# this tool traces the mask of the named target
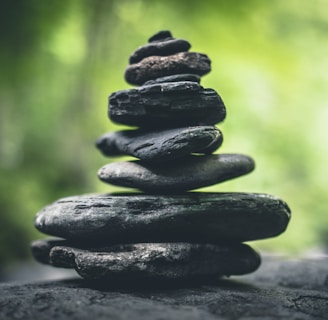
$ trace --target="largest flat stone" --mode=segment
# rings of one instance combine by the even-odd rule
[[[184,81],[175,82],[160,83],[127,90],[123,90],[112,93],[109,98],[108,116],[114,122],[133,126],[164,127],[199,125],[205,124],[212,125],[224,120],[226,113],[225,107],[223,102],[219,95],[212,89],[205,89],[196,82]]]
[[[105,165],[98,172],[98,177],[103,181],[107,183],[124,187],[134,188],[155,193],[172,193],[182,191],[191,190],[208,186],[232,179],[251,172],[254,168],[254,161],[250,157],[239,154],[220,154],[218,155],[211,155],[199,156],[193,155],[178,159],[173,164],[169,163],[147,163],[140,161],[136,161],[116,162]]]
[[[41,210],[36,216],[35,225],[38,230],[44,233],[72,240],[88,242],[92,241],[104,243],[162,242],[182,242],[221,243],[240,242],[276,236],[286,230],[290,217],[290,211],[285,202],[273,196],[262,194],[234,193],[187,193],[180,195],[148,195],[144,194],[88,195],[65,198],[59,200]]]
[[[37,259],[42,263],[47,262],[54,266],[60,267],[73,268],[85,279],[98,280],[108,280],[129,279],[133,280],[140,279],[177,279],[206,277],[247,274],[256,270],[260,264],[260,258],[256,252],[246,245],[240,244],[224,246],[208,244],[173,243],[138,243],[96,248],[80,248],[69,246],[66,241],[61,242],[48,240],[32,242],[32,251]],[[49,257],[40,259],[42,249],[42,255]]]

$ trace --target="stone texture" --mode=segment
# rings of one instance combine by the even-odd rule
[[[181,39],[172,39],[174,38],[161,41],[151,42],[148,44],[140,47],[130,56],[129,61],[130,64],[138,63],[143,59],[152,56],[166,56],[174,54],[181,52],[184,52],[189,50],[191,46],[189,42],[185,40]]]
[[[97,140],[96,145],[104,155],[109,156],[130,155],[138,158],[144,161],[150,161],[154,162],[171,160],[188,155],[192,153],[211,153],[217,149],[222,143],[223,139],[221,132],[213,126],[200,126],[198,127],[188,127],[162,130],[158,131],[130,130],[108,133],[102,136]]]
[[[127,90],[123,90],[112,93],[109,98],[108,116],[114,122],[127,125],[145,127],[168,127],[198,125],[213,125],[225,119],[226,112],[224,104],[219,95],[213,89],[204,89],[196,82],[184,81],[186,82],[164,83],[151,85]]]
[[[47,234],[79,242],[79,246],[84,242],[88,244],[94,243],[103,245],[109,243],[166,242],[219,243],[234,243],[276,236],[286,230],[290,217],[290,211],[285,202],[273,196],[262,194],[240,193],[200,193],[196,192],[177,195],[150,195],[137,193],[105,195],[99,194],[70,197],[61,199],[39,211],[35,219],[35,227],[40,231]]]
[[[200,83],[200,76],[193,74],[177,74],[179,75],[174,75],[157,78],[153,80],[150,80],[144,83],[143,86],[151,85],[160,83],[171,82],[175,82],[188,81]]]
[[[51,320],[55,319],[68,320],[88,320],[93,318],[99,320],[158,320],[162,319],[171,320],[215,320],[275,320],[279,319],[300,320],[327,320],[328,307],[327,303],[328,299],[327,279],[328,271],[328,256],[317,259],[298,259],[282,258],[263,256],[261,268],[256,272],[248,275],[227,279],[209,280],[205,285],[196,283],[173,281],[166,281],[160,284],[154,281],[135,283],[129,281],[125,282],[101,284],[80,279],[51,282],[47,281],[31,283],[0,283],[0,319],[5,320],[19,319],[30,320]]]
[[[191,190],[213,185],[222,182],[241,176],[250,172],[254,169],[254,163],[251,157],[239,154],[221,154],[215,155],[198,156],[192,155],[175,161],[174,166],[164,163],[148,163],[140,161],[134,161],[116,162],[108,164],[99,169],[98,176],[101,180],[107,183],[119,186],[133,188],[154,193],[171,193]]]
[[[231,245],[194,244],[186,243],[140,243],[116,245],[107,247],[93,248],[80,248],[69,246],[65,240],[61,246],[58,241],[54,242],[43,240],[45,244],[40,246],[40,240],[32,244],[32,252],[37,251],[36,258],[40,256],[40,248],[44,248],[43,257],[37,261],[45,262],[57,267],[70,267],[75,269],[83,278],[93,280],[110,280],[129,279],[133,280],[142,279],[179,279],[209,277],[217,276],[246,274],[254,271],[260,266],[260,258],[257,253],[248,246],[243,244]],[[49,257],[47,261],[45,255]]]
[[[177,74],[191,73],[202,76],[211,71],[211,63],[207,55],[194,52],[181,52],[173,55],[163,57],[157,56],[152,56],[145,58],[139,62],[128,66],[125,72],[125,80],[129,83],[135,85],[141,85],[147,81],[161,77]]]

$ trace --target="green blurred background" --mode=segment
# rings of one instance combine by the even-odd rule
[[[61,197],[92,192],[108,192],[115,189],[100,182],[96,175],[98,168],[111,160],[103,157],[94,147],[94,142],[102,133],[119,129],[107,120],[107,97],[110,92],[132,87],[124,82],[123,75],[130,54],[158,30],[170,29],[175,37],[184,38],[191,42],[193,51],[205,53],[212,59],[212,72],[202,79],[202,86],[216,89],[226,103],[228,117],[219,127],[223,132],[225,140],[219,152],[236,152],[251,155],[256,161],[256,169],[253,174],[203,190],[262,192],[276,195],[287,201],[294,213],[287,232],[280,237],[253,243],[260,250],[297,254],[316,248],[324,249],[328,243],[328,217],[326,159],[328,154],[327,133],[328,107],[328,14],[326,1],[275,0],[271,1],[253,0],[180,1],[134,0],[23,0],[13,1],[7,0],[0,3],[0,62],[0,269],[12,263],[30,259],[29,242],[44,236],[33,229],[33,217],[39,209]]]

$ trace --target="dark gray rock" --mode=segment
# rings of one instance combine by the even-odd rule
[[[79,246],[86,242],[89,246],[93,243],[97,244],[151,242],[181,242],[204,243],[234,243],[272,237],[282,233],[287,227],[291,213],[286,203],[275,197],[263,194],[233,193],[199,193],[195,192],[178,195],[152,195],[140,194],[88,195],[65,198],[59,200],[39,211],[35,219],[35,227],[41,232],[78,242]]]
[[[179,158],[194,153],[211,153],[217,149],[222,143],[223,139],[221,132],[213,126],[199,126],[197,127],[188,127],[146,132],[142,130],[130,130],[108,133],[102,136],[97,140],[96,145],[104,155],[109,156],[130,155],[138,158],[144,161],[165,161]]]
[[[152,56],[166,56],[174,54],[181,52],[184,52],[189,50],[191,46],[189,42],[185,40],[181,39],[170,39],[170,38],[163,41],[150,42],[149,44],[140,47],[130,56],[129,61],[130,64],[138,63],[143,59]]]
[[[98,174],[99,179],[107,183],[119,186],[138,189],[153,193],[172,193],[182,191],[192,190],[212,185],[232,179],[251,172],[254,168],[254,163],[251,157],[239,154],[220,154],[218,155],[211,155],[201,156],[191,155],[175,161],[173,165],[165,163],[148,163],[140,161],[132,161],[116,162],[108,164],[99,169]]]
[[[190,73],[202,76],[210,72],[211,68],[211,63],[207,55],[193,52],[181,52],[173,55],[163,57],[157,56],[153,56],[147,57],[137,63],[129,65],[125,72],[125,80],[129,83],[135,85],[141,85],[147,81],[161,77],[177,74],[181,74]]]
[[[173,37],[170,31],[166,30],[163,30],[158,32],[149,38],[148,41],[149,43],[154,42],[164,41],[168,39],[172,39]]]
[[[133,280],[140,279],[179,279],[224,276],[246,274],[254,271],[260,266],[260,256],[248,246],[243,244],[231,245],[194,244],[186,243],[142,243],[126,244],[95,248],[80,248],[69,246],[65,240],[61,246],[57,241],[39,240],[32,244],[32,253],[35,249],[38,253],[35,257],[40,257],[40,248],[44,249],[42,258],[37,260],[43,264],[46,260],[50,264],[57,267],[72,267],[85,279],[100,280],[108,280],[129,279]],[[46,243],[40,246],[40,242]],[[48,260],[44,257],[48,256]]]
[[[171,82],[175,82],[188,81],[200,83],[200,76],[193,74],[177,74],[179,75],[174,75],[163,77],[157,78],[153,80],[150,80],[144,83],[143,86],[151,85],[160,83]]]
[[[226,112],[224,104],[218,93],[211,89],[205,89],[197,83],[188,81],[176,82],[155,84],[127,90],[123,90],[112,93],[109,98],[108,116],[114,122],[127,125],[146,127],[170,127],[200,125],[213,125],[225,119]]]
[[[328,306],[328,288],[327,284],[328,266],[328,257],[323,257],[319,259],[290,259],[264,256],[261,267],[256,273],[228,279],[209,280],[206,285],[175,280],[171,282],[167,281],[161,284],[152,281],[135,284],[129,281],[124,286],[122,282],[118,284],[111,283],[101,284],[81,279],[75,279],[63,281],[48,281],[32,283],[0,283],[0,319],[5,320],[19,319],[30,320],[51,320],[55,319],[68,320],[88,320],[93,318],[99,320],[160,320],[164,319],[169,320],[215,320],[275,320],[279,319],[298,320],[327,320]]]

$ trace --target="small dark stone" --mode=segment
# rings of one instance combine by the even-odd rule
[[[40,231],[47,234],[75,241],[91,244],[95,242],[103,245],[112,243],[167,242],[218,243],[235,243],[272,237],[281,233],[286,229],[291,215],[290,210],[285,202],[273,196],[262,194],[240,193],[214,193],[197,192],[177,195],[151,195],[134,193],[105,195],[99,194],[70,197],[61,199],[39,211],[35,219],[35,227]]]
[[[49,264],[59,267],[70,267],[75,269],[83,278],[91,280],[99,280],[136,279],[141,278],[145,280],[150,279],[180,279],[198,277],[202,277],[246,274],[255,271],[259,266],[261,261],[259,255],[247,245],[241,244],[221,246],[209,244],[169,243],[141,243],[117,245],[106,247],[84,249],[68,246],[64,240],[64,246],[60,246],[57,242],[50,250],[44,250],[44,255],[50,258],[42,258],[39,262],[49,261]],[[40,251],[40,240],[32,245],[32,250]],[[43,240],[44,243],[43,248],[49,248],[53,244]]]
[[[152,56],[145,58],[139,62],[128,66],[125,72],[125,79],[128,83],[136,85],[141,85],[147,81],[166,76],[189,73],[195,74],[202,76],[210,72],[211,68],[210,64],[211,64],[210,60],[207,55],[193,52],[182,52],[164,57],[156,56]]]
[[[221,145],[223,140],[221,132],[215,126],[200,126],[198,127],[188,127],[146,132],[142,130],[130,130],[108,133],[100,137],[97,141],[96,145],[104,155],[109,156],[130,155],[138,158],[144,161],[159,161],[176,159],[194,153],[210,153],[214,151]]]
[[[160,83],[171,82],[181,82],[188,81],[200,83],[200,76],[199,76],[195,74],[177,74],[179,75],[175,75],[157,78],[153,80],[150,80],[146,82],[143,84],[144,86],[156,84]]]
[[[151,42],[162,41],[168,39],[173,38],[171,32],[167,30],[163,30],[158,32],[148,39],[149,44]]]
[[[251,172],[254,168],[254,163],[251,157],[239,154],[218,154],[220,155],[192,156],[185,157],[180,161],[175,162],[173,167],[170,163],[166,165],[161,164],[145,163],[141,161],[134,161],[116,162],[105,165],[98,172],[98,177],[103,181],[107,183],[119,186],[138,189],[154,193],[170,193],[191,190],[213,185],[228,180],[232,179]]]
[[[191,46],[189,42],[185,40],[181,39],[169,39],[164,41],[158,42],[152,42],[146,45],[140,47],[130,56],[129,61],[130,64],[138,63],[142,60],[147,57],[154,56],[166,56],[174,54],[181,52],[184,52],[189,50]]]
[[[213,125],[224,120],[226,113],[224,104],[217,92],[211,89],[205,89],[195,82],[186,81],[184,82],[175,82],[155,84],[127,90],[123,90],[112,93],[109,98],[108,116],[114,122],[127,125],[145,127],[170,127],[200,125]]]

